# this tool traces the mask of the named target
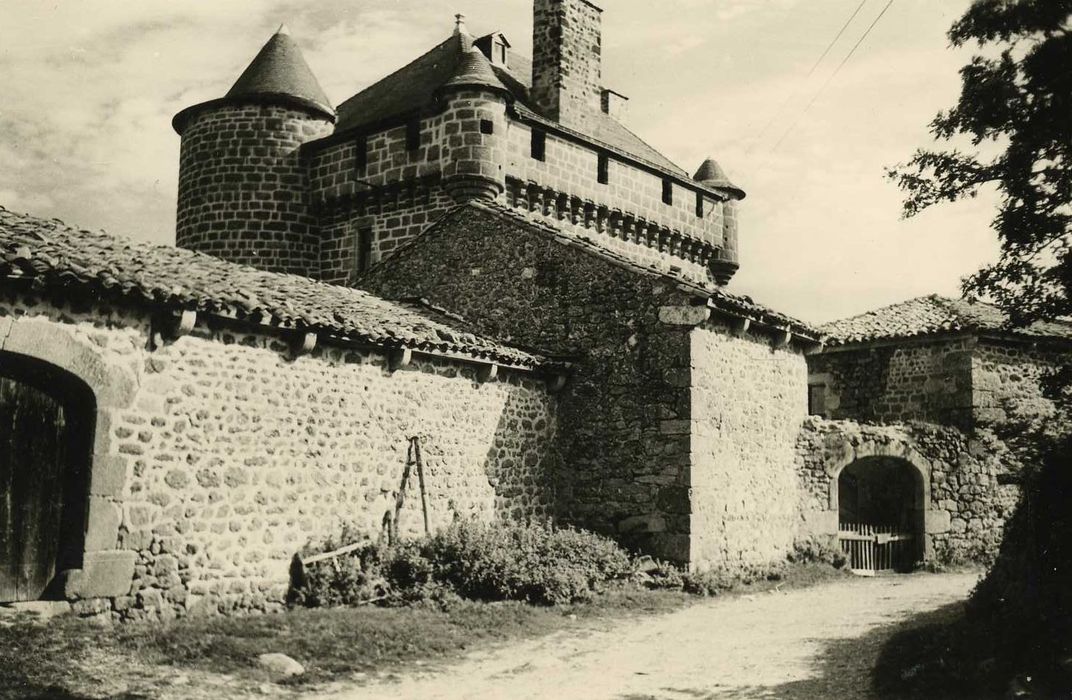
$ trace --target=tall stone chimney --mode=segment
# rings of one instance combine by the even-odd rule
[[[601,9],[587,0],[534,0],[532,97],[544,114],[568,126],[582,127],[588,115],[599,112],[601,108]]]

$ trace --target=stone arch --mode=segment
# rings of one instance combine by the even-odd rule
[[[839,506],[838,485],[841,472],[852,464],[871,457],[884,457],[898,459],[913,470],[920,482],[920,487],[917,497],[916,507],[925,511],[929,509],[931,501],[931,466],[929,461],[910,445],[906,438],[893,440],[889,442],[863,441],[853,446],[849,452],[826,466],[826,472],[830,478],[828,489],[828,508],[837,513]]]
[[[90,344],[79,338],[73,327],[40,317],[0,318],[0,357],[9,354],[46,364],[79,380],[92,392],[95,406],[89,463],[89,482],[84,543],[81,569],[63,571],[63,594],[69,598],[111,597],[129,593],[136,553],[118,550],[121,506],[126,487],[126,461],[111,449],[112,417],[116,412],[132,407],[137,389],[137,380],[132,370],[106,358]]]

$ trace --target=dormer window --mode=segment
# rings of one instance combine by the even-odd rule
[[[483,53],[492,65],[499,66],[504,68],[508,67],[510,44],[502,33],[493,33],[479,38],[474,41],[474,46]]]

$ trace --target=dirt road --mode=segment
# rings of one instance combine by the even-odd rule
[[[978,579],[978,574],[914,575],[854,579],[809,589],[714,600],[673,614],[620,623],[603,630],[574,633],[567,632],[473,656],[456,665],[395,680],[336,689],[319,697],[335,700],[418,698],[425,700],[559,699],[618,700],[725,698],[870,698],[870,672],[887,628],[912,615],[964,599]]]

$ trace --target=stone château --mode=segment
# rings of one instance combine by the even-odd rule
[[[408,537],[462,518],[549,519],[609,534],[633,549],[685,566],[738,572],[783,559],[799,538],[818,537],[877,550],[899,541],[895,566],[909,567],[921,559],[980,558],[992,551],[1016,499],[1015,464],[995,430],[1052,408],[1033,382],[1045,368],[1066,364],[1072,333],[1067,323],[1016,331],[992,308],[930,297],[817,329],[727,289],[738,265],[737,207],[746,194],[709,158],[690,176],[624,126],[626,97],[602,84],[600,9],[587,0],[533,0],[533,58],[518,55],[502,33],[471,36],[460,16],[451,35],[417,59],[333,108],[286,31],[275,33],[225,96],[184,109],[172,121],[181,138],[176,247],[135,243],[0,209],[0,417],[0,492],[22,508],[0,508],[0,601],[64,596],[81,612],[126,619],[282,608],[292,559],[301,548],[348,530],[374,540],[390,529]],[[416,439],[427,479],[407,481]]]

